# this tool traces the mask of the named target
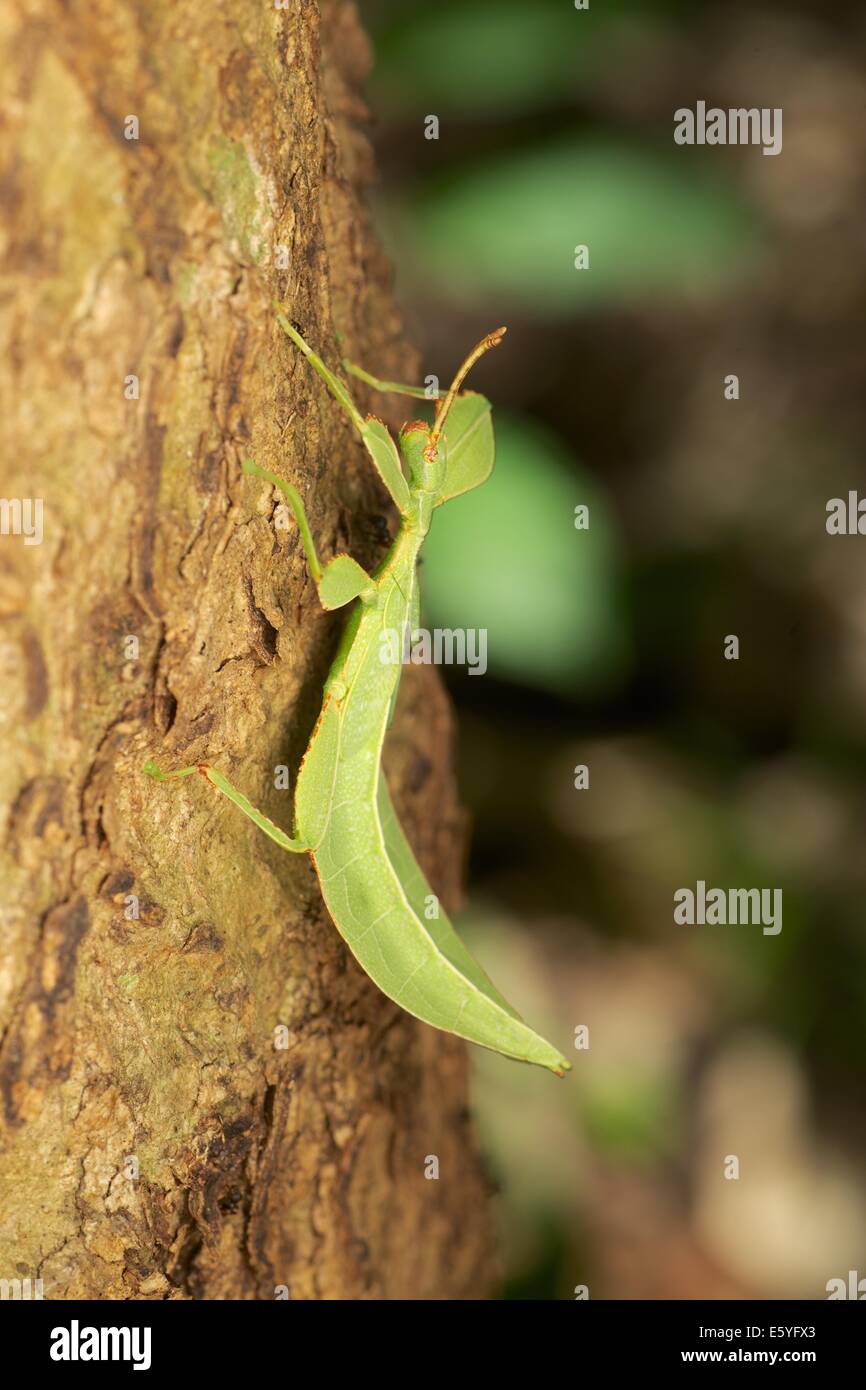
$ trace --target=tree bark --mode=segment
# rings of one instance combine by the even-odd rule
[[[0,535],[0,603],[4,617],[3,907],[0,1080],[4,1133],[0,1195],[0,1277],[42,1278],[45,1298],[424,1298],[485,1296],[492,1287],[488,1190],[468,1121],[464,1046],[406,1017],[359,972],[326,915],[308,858],[284,854],[199,779],[158,786],[141,773],[148,755],[170,767],[208,759],[289,829],[292,793],[278,787],[280,765],[295,772],[316,716],[342,617],[321,612],[294,525],[285,525],[270,489],[239,471],[249,455],[299,486],[322,557],[346,548],[367,566],[381,558],[393,516],[346,419],[276,325],[270,301],[278,296],[328,362],[345,353],[394,378],[415,374],[361,199],[372,168],[359,90],[369,53],[353,4],[238,0],[217,8],[183,0],[10,0],[0,25],[6,239],[2,305],[7,498],[43,498],[43,543]],[[462,834],[450,766],[450,711],[435,675],[409,669],[389,753],[389,777],[403,820],[444,903],[455,906]],[[439,1158],[439,1181],[425,1178],[426,1156]],[[395,419],[361,388],[359,404]]]

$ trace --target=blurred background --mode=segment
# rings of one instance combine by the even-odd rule
[[[564,1083],[473,1049],[475,1112],[497,1191],[505,1262],[504,1297],[571,1298],[582,1284],[593,1298],[825,1297],[828,1279],[866,1273],[866,1125],[864,763],[866,759],[866,538],[826,535],[826,502],[866,483],[863,319],[866,306],[866,16],[858,5],[600,2],[579,13],[568,0],[361,0],[377,56],[368,91],[380,177],[375,216],[396,269],[397,295],[427,371],[446,379],[479,335],[504,322],[510,333],[471,383],[492,397],[499,454],[491,482],[437,514],[423,570],[427,625],[487,628],[489,669],[483,678],[444,668],[459,716],[459,786],[472,823],[464,931],[501,988],[540,1030],[570,1050],[575,1070]],[[766,158],[758,147],[676,147],[672,113],[697,104],[784,108],[783,153]],[[672,893],[701,879],[709,886],[783,889],[783,931],[770,937],[757,926],[676,926]],[[726,635],[740,637],[740,661],[723,659]],[[589,246],[589,270],[573,268],[578,244]],[[575,530],[574,509],[589,507],[589,529]],[[739,400],[724,398],[728,375],[739,376]],[[574,1030],[588,1028],[589,1049],[574,1051]],[[589,767],[589,789],[575,789],[577,766]],[[439,139],[424,138],[427,117],[439,117]],[[730,1155],[739,1158],[740,1180],[724,1177]]]

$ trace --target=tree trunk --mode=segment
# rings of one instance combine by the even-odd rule
[[[141,774],[148,755],[169,768],[208,759],[289,829],[292,797],[278,768],[295,771],[314,722],[342,618],[321,612],[295,527],[284,522],[271,490],[239,469],[249,455],[299,486],[322,557],[346,548],[367,566],[382,556],[393,515],[347,420],[276,325],[271,300],[278,296],[328,362],[346,353],[393,378],[415,373],[360,197],[372,169],[358,89],[369,57],[353,4],[236,0],[217,8],[186,0],[9,0],[0,29],[7,273],[18,293],[3,296],[5,498],[43,500],[43,536],[1,535],[4,685],[4,943],[0,973],[0,1081],[5,1139],[0,1187],[0,1277],[42,1278],[45,1298],[438,1298],[489,1294],[492,1279],[487,1187],[467,1120],[464,1046],[406,1017],[359,972],[325,913],[308,858],[282,853],[200,779],[160,786]],[[462,832],[450,770],[450,712],[435,675],[408,670],[391,744],[388,775],[407,829],[443,901],[455,905]],[[361,407],[395,418],[360,388]],[[438,1156],[440,1180],[425,1177],[427,1155]]]

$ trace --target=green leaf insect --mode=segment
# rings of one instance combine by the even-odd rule
[[[435,508],[484,482],[492,470],[494,446],[490,403],[480,394],[459,391],[467,372],[481,355],[501,341],[505,328],[487,335],[464,360],[446,394],[438,395],[433,427],[417,420],[402,426],[398,447],[381,420],[360,415],[341,379],[333,375],[280,309],[279,323],[352,420],[402,519],[393,545],[372,575],[344,553],[320,566],[300,495],[290,484],[247,460],[243,469],[282,490],[294,515],[321,602],[328,611],[355,602],[326,682],[321,712],[298,774],[293,838],[260,812],[217,769],[205,764],[164,773],[150,760],[144,770],[159,780],[182,778],[199,771],[284,850],[310,853],[331,919],[365,972],[388,997],[419,1019],[506,1056],[544,1067],[562,1076],[571,1064],[527,1025],[491,983],[441,910],[431,920],[428,905],[438,903],[396,818],[381,767],[383,746],[396,698],[403,662],[383,659],[384,635],[397,634],[400,652],[407,631],[417,628],[420,613],[417,562]],[[349,363],[347,370],[377,388],[424,398],[423,390],[378,380]]]

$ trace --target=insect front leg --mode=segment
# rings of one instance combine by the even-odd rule
[[[407,518],[412,510],[408,484],[401,468],[400,457],[395,443],[383,422],[372,416],[363,417],[355,405],[346,387],[305,341],[277,303],[277,318],[284,331],[303,354],[314,369],[323,379],[331,393],[352,420],[381,479],[402,516]]]
[[[345,385],[326,365],[322,359],[307,343],[279,306],[275,304],[278,320],[285,333],[299,349],[317,373],[322,377],[332,394],[359,430],[363,432],[365,420],[355,405]]]
[[[213,786],[230,800],[270,838],[282,848],[291,852],[306,852],[310,847],[303,839],[290,837],[262,812],[255,807],[244,794],[234,787],[222,773],[206,764],[200,764],[170,772],[163,772],[152,759],[146,762],[144,771],[155,780],[164,781],[186,778],[196,772],[201,773]]]

